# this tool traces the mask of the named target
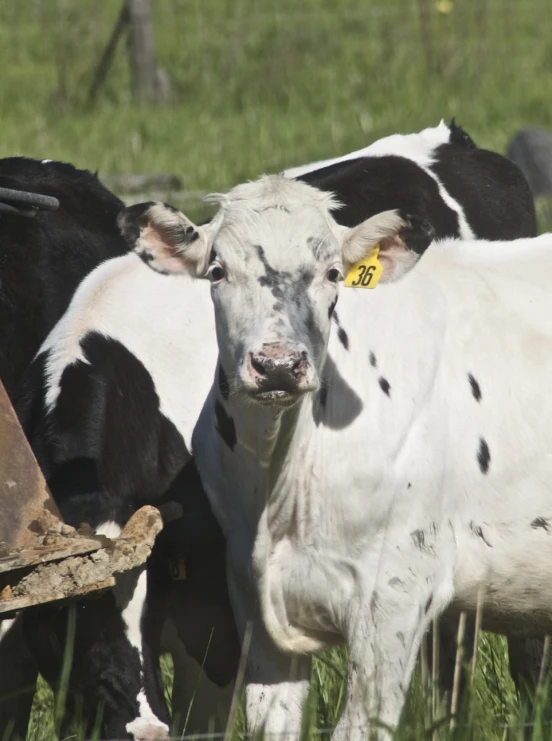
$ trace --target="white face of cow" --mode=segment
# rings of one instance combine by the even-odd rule
[[[384,268],[383,281],[396,279],[414,264],[430,241],[430,231],[394,211],[380,214],[351,229],[339,226],[329,213],[337,204],[330,195],[303,183],[270,175],[257,181],[236,187],[220,200],[221,208],[213,221],[205,227],[196,227],[180,213],[162,204],[144,204],[126,209],[120,220],[122,230],[139,254],[152,268],[161,272],[190,272],[210,280],[215,309],[220,359],[232,391],[260,404],[288,407],[304,394],[318,390],[331,326],[331,317],[338,298],[338,285],[350,265],[365,257],[377,243],[380,247],[380,259]],[[408,247],[404,241],[405,233],[410,237]]]

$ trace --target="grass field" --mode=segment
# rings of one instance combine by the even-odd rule
[[[156,43],[159,61],[172,81],[173,101],[155,109],[131,104],[124,44],[120,48],[107,83],[94,107],[87,106],[87,93],[95,65],[121,6],[121,0],[2,0],[0,7],[0,156],[20,155],[67,160],[105,175],[130,172],[167,172],[179,175],[189,190],[220,190],[263,172],[344,153],[389,133],[415,131],[454,115],[480,145],[504,152],[513,133],[529,124],[552,128],[552,41],[549,0],[237,0],[155,0]],[[523,714],[505,668],[506,654],[503,639],[485,636],[477,672],[455,739],[523,739]],[[335,650],[315,663],[310,724],[329,728],[336,723],[343,695],[344,653]],[[399,739],[429,739],[433,720],[427,690],[416,675]],[[52,698],[43,684],[36,699],[30,740],[49,741],[54,738]],[[542,712],[530,739],[552,738]],[[439,738],[452,738],[447,725],[439,728]]]

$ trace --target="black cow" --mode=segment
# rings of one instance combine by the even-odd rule
[[[52,196],[59,200],[59,208],[54,211],[39,211],[32,217],[14,212],[0,212],[0,378],[13,401],[18,383],[46,336],[66,309],[77,286],[86,275],[103,260],[123,254],[127,249],[116,226],[116,216],[124,206],[123,202],[101,184],[96,175],[68,164],[51,161],[44,162],[22,157],[0,159],[0,188]],[[7,623],[0,622],[0,666],[9,666],[9,671],[0,671],[0,731],[7,727],[9,715],[15,723],[14,732],[24,735],[36,678],[36,667],[20,637],[20,625],[7,634]],[[9,691],[13,692],[6,701],[1,700]]]
[[[127,249],[116,226],[116,217],[124,206],[123,202],[101,184],[96,175],[68,164],[50,161],[44,162],[22,157],[0,159],[0,187],[33,192],[56,197],[60,203],[59,210],[39,212],[32,218],[3,212],[0,217],[0,376],[9,395],[13,396],[18,381],[49,332],[67,308],[76,288],[84,277],[103,260],[123,254]]]

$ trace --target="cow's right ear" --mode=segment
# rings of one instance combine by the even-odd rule
[[[355,263],[366,258],[374,247],[379,246],[378,259],[383,268],[382,283],[397,280],[409,271],[418,261],[433,240],[435,233],[431,224],[426,220],[417,216],[406,214],[399,210],[391,210],[374,215],[354,228],[345,229],[342,238],[342,252],[344,265],[347,270]]]
[[[196,226],[183,214],[171,206],[160,202],[148,202],[127,207],[118,215],[118,224],[122,234],[130,246],[150,268],[164,274],[186,273],[200,277],[205,274],[210,249],[209,244],[208,233],[204,228]]]

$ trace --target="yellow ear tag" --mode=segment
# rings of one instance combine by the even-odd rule
[[[187,578],[187,574],[185,561],[183,555],[180,553],[173,552],[172,556],[169,557],[169,569],[173,580],[184,580]]]
[[[383,267],[378,259],[380,247],[377,244],[368,255],[363,259],[353,264],[346,275],[344,282],[345,287],[375,288],[380,280],[383,271]]]

